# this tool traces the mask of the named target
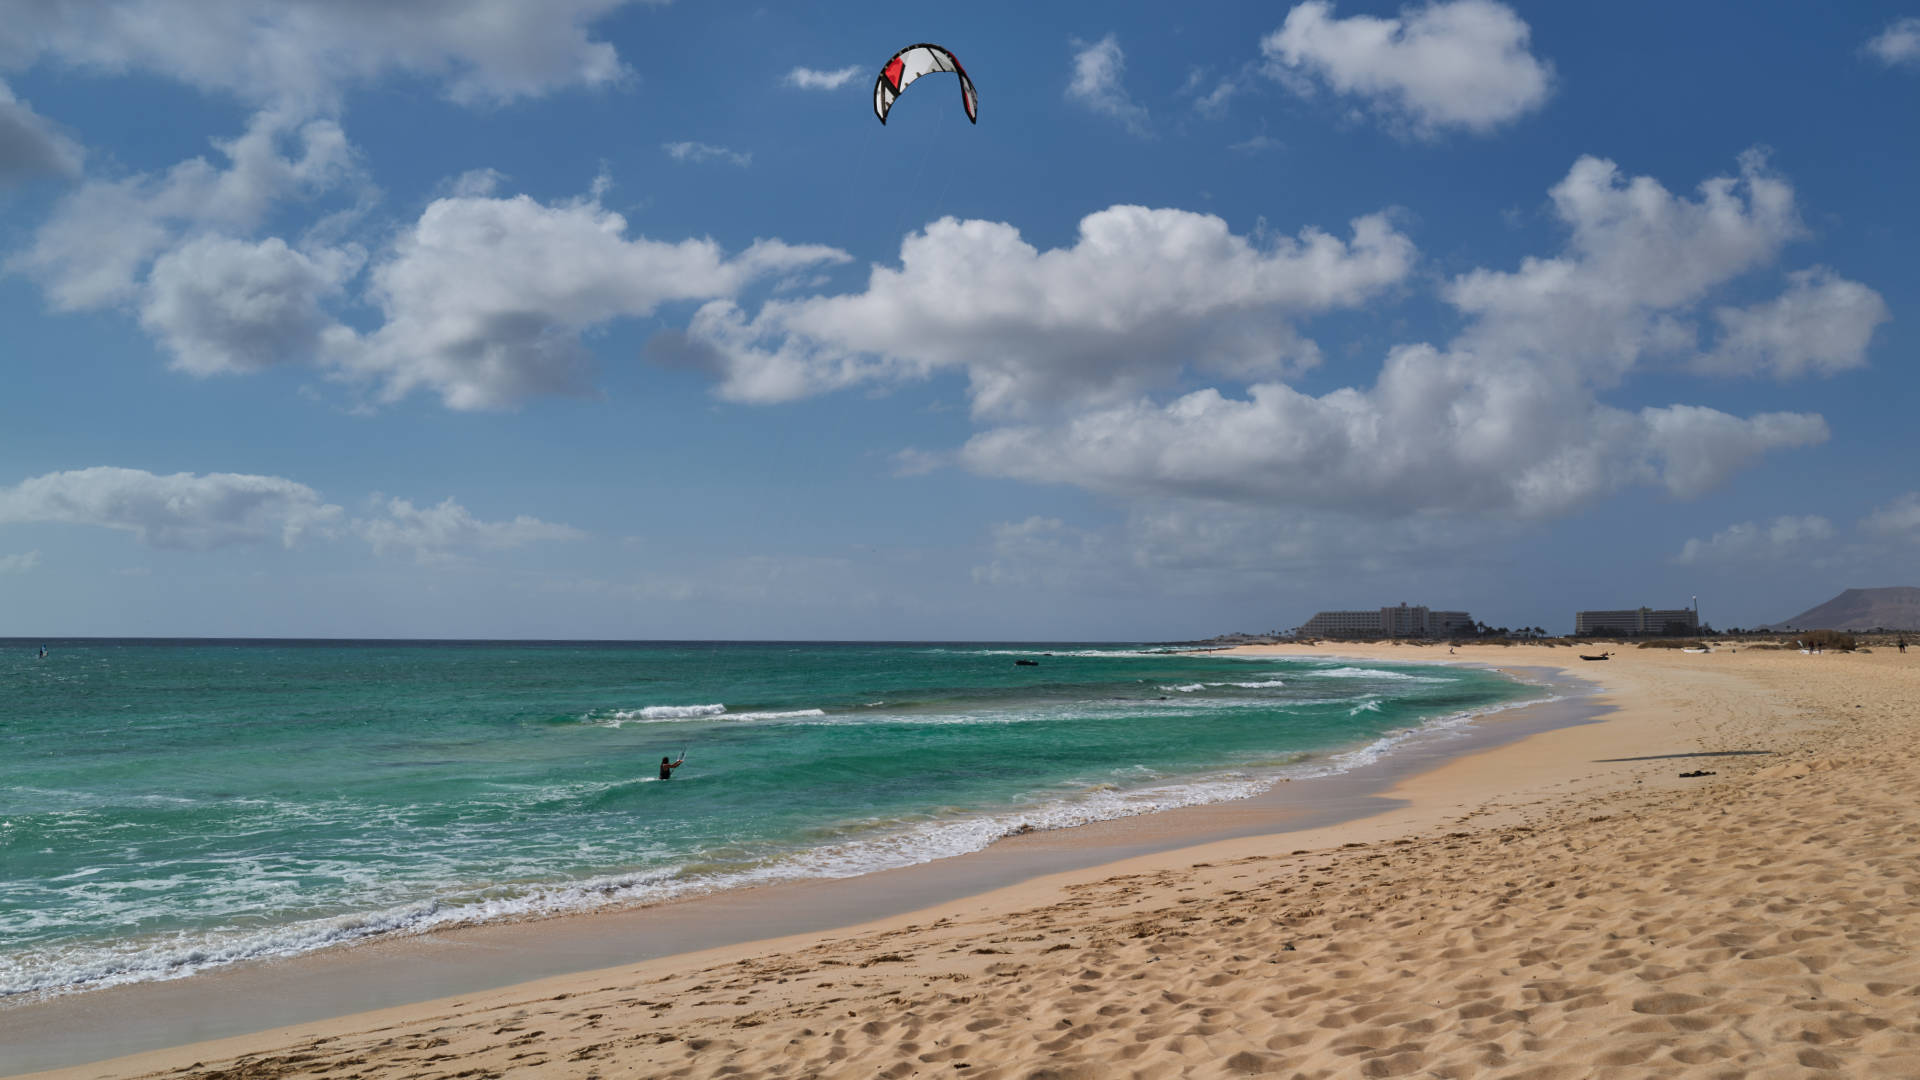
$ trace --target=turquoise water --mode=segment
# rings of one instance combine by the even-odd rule
[[[1480,669],[1207,656],[1108,646],[702,643],[92,642],[10,642],[0,652],[0,995],[33,994],[182,976],[235,960],[297,953],[386,933],[659,899],[787,879],[855,874],[978,850],[1021,825],[1048,828],[1254,794],[1279,779],[1348,769],[1468,712],[1541,694]],[[662,754],[687,759],[670,783],[655,778]]]

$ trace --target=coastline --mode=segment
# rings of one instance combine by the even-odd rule
[[[458,926],[419,933],[376,937],[317,952],[245,961],[179,979],[129,983],[0,1006],[0,1076],[86,1064],[85,1053],[102,1060],[473,993],[602,968],[611,960],[633,963],[800,934],[836,932],[1041,879],[1236,838],[1297,832],[1374,816],[1396,806],[1384,793],[1410,775],[1540,730],[1590,722],[1604,707],[1592,704],[1591,686],[1569,682],[1559,668],[1510,663],[1484,666],[1551,695],[1469,710],[1467,722],[1429,729],[1374,759],[1325,775],[1282,782],[1247,798],[1170,808],[1002,838],[983,850],[839,879],[804,879],[630,906]],[[1367,661],[1357,651],[1301,654],[1309,659]],[[1382,657],[1400,662],[1434,662],[1430,657]],[[279,992],[290,983],[302,989],[290,997]]]
[[[356,1032],[419,1024],[595,990],[610,982],[632,987],[717,965],[760,964],[799,952],[858,948],[862,940],[900,940],[964,920],[1000,925],[1018,914],[1058,907],[1062,898],[1123,876],[1199,877],[1199,861],[1320,859],[1348,844],[1429,843],[1446,831],[1522,828],[1571,803],[1627,795],[1638,799],[1679,785],[1670,755],[1737,754],[1753,751],[1757,735],[1782,745],[1817,720],[1770,702],[1772,696],[1693,658],[1624,655],[1606,669],[1600,701],[1614,709],[1602,723],[1557,727],[1432,763],[1431,767],[1396,777],[1367,814],[1337,823],[1301,821],[1303,828],[1246,835],[1114,859],[843,928],[732,944],[594,971],[578,971],[496,989],[324,1020],[312,1020],[207,1044],[171,1047],[52,1074],[128,1076],[325,1039],[350,1041]],[[1404,648],[1347,646],[1331,651],[1365,660],[1474,662],[1506,668],[1521,660],[1589,679],[1601,673],[1580,668],[1570,649],[1474,647],[1452,658]],[[263,978],[304,994],[312,964],[261,965]],[[26,1014],[68,1001],[104,1005],[102,991],[0,1012],[0,1028]],[[1064,833],[1015,838],[981,854],[999,857],[1059,840]],[[1711,698],[1729,693],[1746,696],[1745,719],[1730,725]],[[150,984],[125,989],[174,998],[195,993],[188,984]],[[578,919],[588,937],[604,932],[608,914]],[[896,900],[905,895],[871,879],[853,879]],[[1788,658],[1760,656],[1760,665],[1786,663]],[[527,924],[510,930],[537,933],[544,924]],[[1325,657],[1329,650],[1302,650],[1302,654]],[[911,964],[891,972],[907,978]],[[1724,761],[1753,766],[1738,756]]]

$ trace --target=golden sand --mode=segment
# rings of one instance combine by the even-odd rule
[[[1341,646],[1341,655],[1564,666],[1601,683],[1619,710],[1602,723],[1553,731],[1448,764],[1399,786],[1405,808],[1335,828],[1224,842],[1045,879],[847,932],[762,942],[149,1054],[47,1075],[382,1078],[513,1077],[1389,1077],[1482,1078],[1920,1076],[1920,656],[1617,650],[1613,661],[1583,665],[1565,648],[1422,650]]]

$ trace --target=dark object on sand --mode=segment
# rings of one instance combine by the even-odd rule
[[[1598,655],[1579,654],[1582,660],[1593,661],[1601,661],[1610,659],[1610,653],[1605,653]]]
[[[1715,771],[1707,770],[1695,770],[1697,771],[1685,772],[1678,774],[1681,778],[1692,778],[1716,775]]]
[[[1015,661],[1016,666],[1038,666],[1038,661],[1022,659]]]

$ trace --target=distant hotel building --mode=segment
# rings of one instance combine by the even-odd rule
[[[1658,610],[1642,607],[1638,609],[1582,611],[1576,613],[1575,634],[1661,635],[1668,633],[1671,627],[1683,633],[1697,633],[1699,628],[1697,612],[1690,609],[1670,609]]]
[[[1472,632],[1475,623],[1466,611],[1433,611],[1424,606],[1411,606],[1404,603],[1397,606],[1355,611],[1320,611],[1297,630],[1297,635],[1313,637],[1347,637],[1368,636],[1391,637],[1443,637]]]

